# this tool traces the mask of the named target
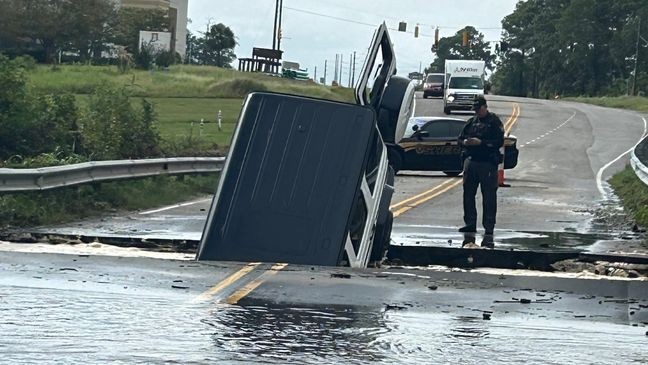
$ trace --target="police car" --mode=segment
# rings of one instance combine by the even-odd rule
[[[410,118],[403,137],[391,151],[390,161],[395,171],[409,170],[441,171],[450,176],[457,176],[463,171],[463,161],[461,157],[461,148],[458,144],[458,138],[468,121],[462,119],[445,117],[427,117],[423,116]],[[518,156],[517,139],[514,135],[505,136],[505,144],[504,169],[513,169],[517,164]]]

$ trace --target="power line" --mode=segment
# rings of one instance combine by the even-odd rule
[[[342,21],[365,26],[376,27],[376,24],[368,23],[359,21],[326,14],[320,13],[313,11],[302,9],[292,7],[284,6],[285,9],[326,18]],[[502,30],[502,27],[481,27],[475,26],[476,29],[487,30]],[[441,29],[462,29],[462,26],[450,26],[445,25],[441,26],[437,26]],[[425,34],[419,33],[419,36],[428,37],[432,38],[432,34]],[[419,23],[415,23],[422,26],[437,27],[429,24]],[[414,34],[413,30],[404,33]],[[388,17],[388,18],[397,20],[397,18],[392,17]],[[388,28],[391,30],[397,30],[399,29],[393,28]],[[377,15],[375,15],[381,17],[383,16]]]

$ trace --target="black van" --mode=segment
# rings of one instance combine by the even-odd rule
[[[268,92],[253,92],[246,98],[205,226],[197,255],[197,260],[254,261],[317,265],[364,267],[383,258],[389,245],[393,217],[389,207],[393,192],[395,170],[389,165],[388,152],[403,135],[412,111],[414,96],[414,82],[396,75],[396,65],[393,47],[385,23],[376,30],[356,91],[356,104]]]

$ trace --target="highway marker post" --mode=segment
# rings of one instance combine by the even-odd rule
[[[218,122],[218,130],[221,131],[222,131],[222,113],[220,109],[218,112],[217,118]]]

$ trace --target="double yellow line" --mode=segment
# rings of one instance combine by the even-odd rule
[[[462,179],[458,178],[451,178],[436,186],[428,190],[390,206],[390,210],[393,212],[393,216],[397,217],[410,210],[454,188],[461,183]],[[518,104],[514,102],[512,113],[504,124],[505,133],[509,133],[512,128],[515,124],[520,114],[520,108]]]
[[[504,124],[505,132],[507,134],[508,134],[517,121],[520,114],[520,109],[519,104],[515,103],[514,103],[513,107],[513,111],[511,115]]]
[[[393,213],[394,218],[414,208],[419,205],[424,203],[457,186],[462,180],[458,178],[453,178],[447,180],[431,189],[414,196],[392,205],[390,209]]]
[[[209,301],[221,292],[251,272],[261,264],[260,262],[252,262],[254,263],[249,263],[242,268],[227,277],[192,300],[193,303]],[[236,304],[241,299],[246,296],[260,285],[265,280],[287,266],[285,263],[277,263],[254,280],[248,283],[227,297],[224,302],[228,304]]]

